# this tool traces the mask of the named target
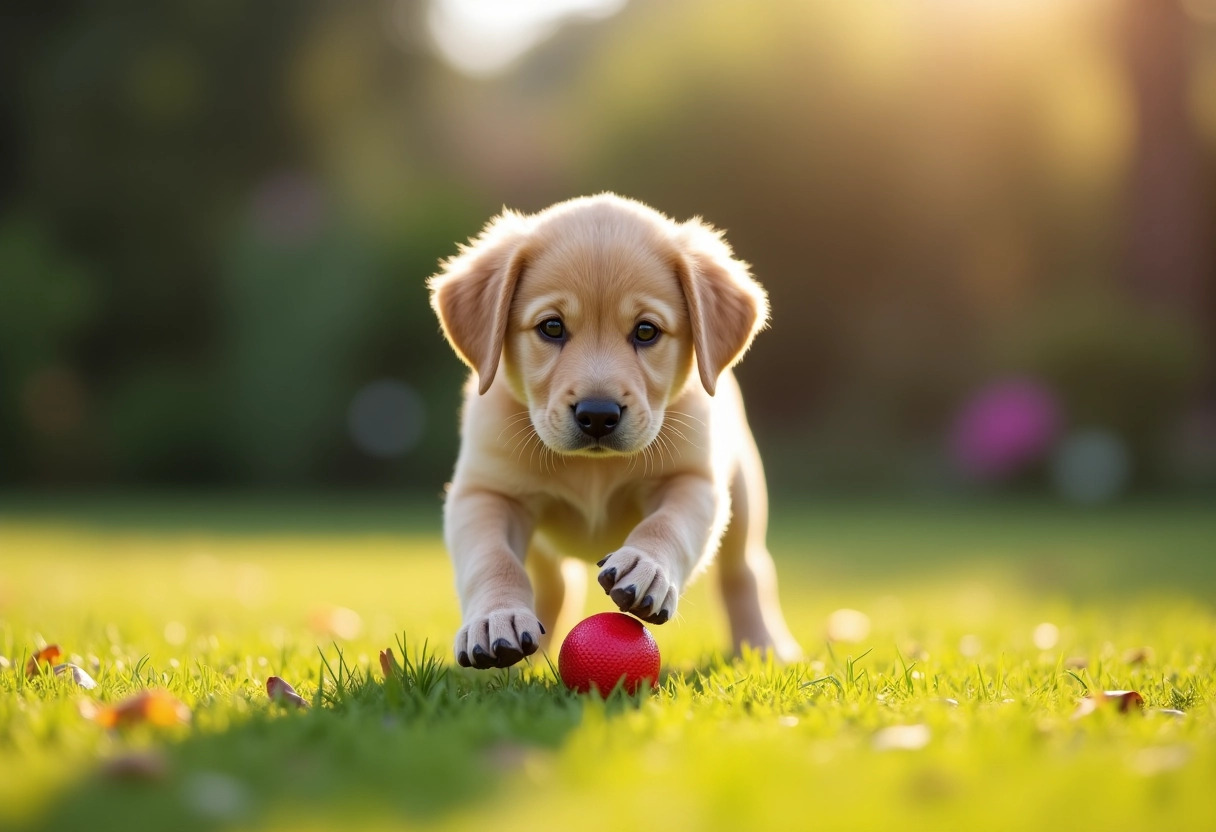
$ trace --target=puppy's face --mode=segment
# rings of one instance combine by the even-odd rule
[[[498,375],[516,400],[524,404],[541,442],[556,453],[586,455],[636,454],[658,437],[668,405],[684,391],[694,367],[706,392],[713,395],[719,374],[738,360],[767,319],[766,295],[716,231],[698,220],[678,224],[639,203],[607,194],[564,202],[533,216],[504,212],[430,280],[432,304],[454,349],[478,374],[479,392],[485,395]]]
[[[578,230],[550,228],[559,244],[548,245],[548,234],[535,242],[517,285],[509,313],[502,366],[505,377],[516,397],[527,405],[535,431],[546,446],[559,453],[590,455],[639,452],[654,440],[662,426],[665,408],[685,386],[692,368],[693,344],[687,306],[676,272],[676,256],[643,234],[626,235],[624,240],[585,238]]]

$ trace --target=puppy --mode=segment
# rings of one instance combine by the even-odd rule
[[[698,219],[679,224],[635,201],[604,194],[560,203],[532,216],[505,210],[429,280],[433,308],[452,347],[473,370],[465,391],[461,447],[445,505],[445,541],[452,558],[464,622],[453,645],[459,664],[478,668],[507,667],[537,650],[544,636],[573,623],[582,611],[585,569],[571,559],[597,563],[599,584],[619,609],[655,625],[674,618],[682,590],[718,552],[719,580],[736,650],[746,643],[791,661],[801,653],[780,612],[773,561],[766,548],[767,496],[761,464],[732,369],[767,320],[767,296],[719,233]]]

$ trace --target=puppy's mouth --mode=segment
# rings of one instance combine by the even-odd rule
[[[553,448],[560,452],[573,455],[594,456],[602,456],[625,455],[635,452],[634,450],[626,447],[621,447],[621,441],[611,436],[600,438],[590,438],[580,443],[576,442],[570,447],[565,449]]]

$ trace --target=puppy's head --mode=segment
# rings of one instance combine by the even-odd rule
[[[553,451],[569,454],[636,453],[650,444],[660,432],[666,407],[682,393],[695,368],[702,386],[712,396],[721,373],[739,359],[768,318],[765,294],[717,232],[696,218],[680,225],[639,203],[606,194],[561,203],[533,216],[504,211],[430,280],[432,303],[453,349],[477,372],[482,395],[498,378],[528,410],[537,435]]]

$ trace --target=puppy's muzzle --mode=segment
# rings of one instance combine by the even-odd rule
[[[612,400],[596,399],[588,399],[571,406],[574,418],[580,429],[583,433],[596,439],[602,438],[612,433],[616,428],[622,419],[624,408]]]

